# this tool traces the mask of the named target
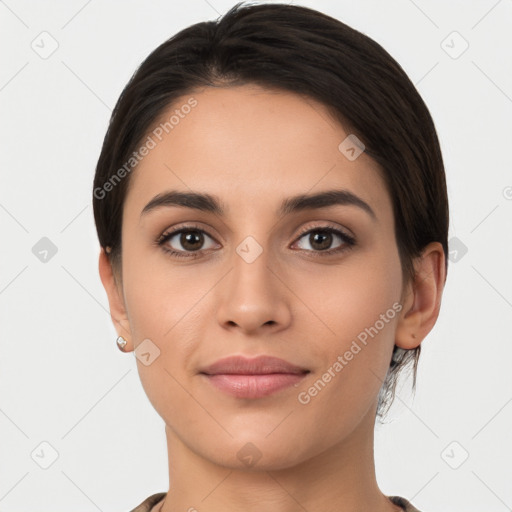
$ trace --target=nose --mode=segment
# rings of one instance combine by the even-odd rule
[[[217,317],[219,324],[225,328],[232,329],[237,328],[247,334],[261,331],[266,333],[270,331],[277,332],[288,327],[292,317],[291,313],[290,302],[293,296],[279,270],[280,266],[272,265],[265,251],[250,263],[236,253],[232,260],[232,268],[219,285]]]

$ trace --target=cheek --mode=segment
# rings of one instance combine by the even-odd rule
[[[141,379],[149,396],[151,387],[158,393],[162,382],[166,382],[174,376],[181,381],[184,373],[190,369],[190,359],[199,346],[201,339],[201,327],[207,319],[211,322],[211,315],[205,309],[208,303],[208,292],[213,289],[217,278],[206,269],[202,270],[192,266],[174,266],[162,255],[155,256],[155,252],[126,243],[126,256],[123,262],[124,291],[131,332],[135,346],[148,339],[156,345],[159,356],[151,365],[147,367],[137,360]],[[177,385],[175,381],[171,388]]]
[[[323,425],[323,435],[327,441],[348,433],[364,418],[369,408],[374,404],[388,369],[394,343],[394,334],[399,305],[401,273],[391,265],[385,265],[381,260],[381,265],[365,266],[366,271],[338,272],[315,280],[317,287],[308,286],[309,294],[302,290],[305,304],[319,304],[315,311],[321,322],[308,313],[298,328],[299,332],[308,332],[310,352],[314,359],[322,363],[316,369],[314,377],[298,390],[298,401],[304,413],[305,428],[313,431],[319,423]],[[307,423],[314,417],[314,424]]]
[[[211,278],[203,276],[191,266],[181,266],[171,263],[160,250],[143,243],[139,240],[131,240],[128,234],[123,251],[123,275],[126,304],[132,332],[137,339],[152,338],[161,342],[165,339],[172,338],[175,331],[180,329],[190,320],[189,316],[195,314],[195,310],[203,295]]]
[[[307,318],[311,326],[312,321],[329,339],[342,341],[354,338],[362,331],[371,326],[400,299],[401,289],[401,271],[398,256],[381,254],[377,257],[354,257],[338,266],[311,268],[309,272],[304,272],[299,281],[295,280],[294,290],[308,308]],[[391,321],[395,316],[393,309]]]
[[[309,333],[307,341],[315,358],[323,363],[323,367],[319,369],[320,377],[330,370],[322,380],[333,382],[332,389],[336,388],[336,395],[341,401],[351,400],[351,396],[359,396],[365,388],[370,395],[380,387],[387,371],[393,347],[396,324],[401,306],[399,302],[401,289],[401,271],[398,255],[386,257],[381,252],[380,257],[353,259],[346,266],[332,267],[302,279],[299,289],[294,289],[308,307],[301,316],[303,324],[297,331]]]
[[[191,367],[191,358],[199,346],[198,325],[206,316],[201,299],[207,290],[205,284],[212,280],[202,281],[191,272],[160,265],[144,265],[134,250],[125,261],[125,295],[132,336],[136,347],[137,365],[140,380],[146,394],[155,409],[171,424],[173,418],[179,417],[190,405],[190,398],[182,386],[186,384],[187,372]],[[146,345],[137,346],[149,339],[149,365],[144,355]],[[202,282],[202,286],[197,285]]]

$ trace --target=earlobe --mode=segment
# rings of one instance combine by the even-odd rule
[[[445,282],[445,255],[442,245],[438,242],[431,242],[424,250],[421,256],[415,262],[416,275],[413,282],[408,284],[408,291],[402,314],[398,322],[395,337],[395,344],[401,348],[409,350],[417,347],[432,329],[436,322],[439,314],[442,294]]]
[[[129,351],[131,336],[128,317],[127,317],[121,285],[116,282],[111,262],[105,250],[101,248],[98,265],[100,277],[108,298],[111,318],[118,335],[123,337],[129,343],[123,351]]]

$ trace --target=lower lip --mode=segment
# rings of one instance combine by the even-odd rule
[[[298,385],[308,373],[294,374],[287,374],[279,373],[277,374],[243,375],[235,374],[219,374],[213,375],[203,374],[215,387],[233,396],[240,398],[259,398],[270,395],[278,391],[293,385]]]

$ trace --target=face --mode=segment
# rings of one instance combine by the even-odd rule
[[[391,200],[377,164],[364,153],[343,152],[338,148],[350,133],[330,117],[324,105],[297,95],[248,86],[231,88],[205,88],[184,97],[165,114],[167,120],[177,108],[182,113],[168,134],[153,131],[155,144],[133,173],[124,206],[122,230],[122,298],[131,340],[136,349],[144,340],[148,364],[137,357],[138,371],[147,396],[176,438],[198,455],[229,467],[243,467],[240,449],[253,451],[261,468],[288,468],[344,442],[371,415],[373,423],[378,392],[389,366],[402,297],[402,276],[395,235]],[[252,358],[263,354],[283,359],[307,372],[269,377],[206,376],[200,372],[218,360],[232,355]],[[177,204],[170,192],[206,194],[219,204],[215,212],[206,200]],[[357,200],[348,202],[333,194],[322,201],[288,201],[297,196],[312,196],[329,191],[342,191]],[[197,102],[193,108],[180,109],[192,95]]]

